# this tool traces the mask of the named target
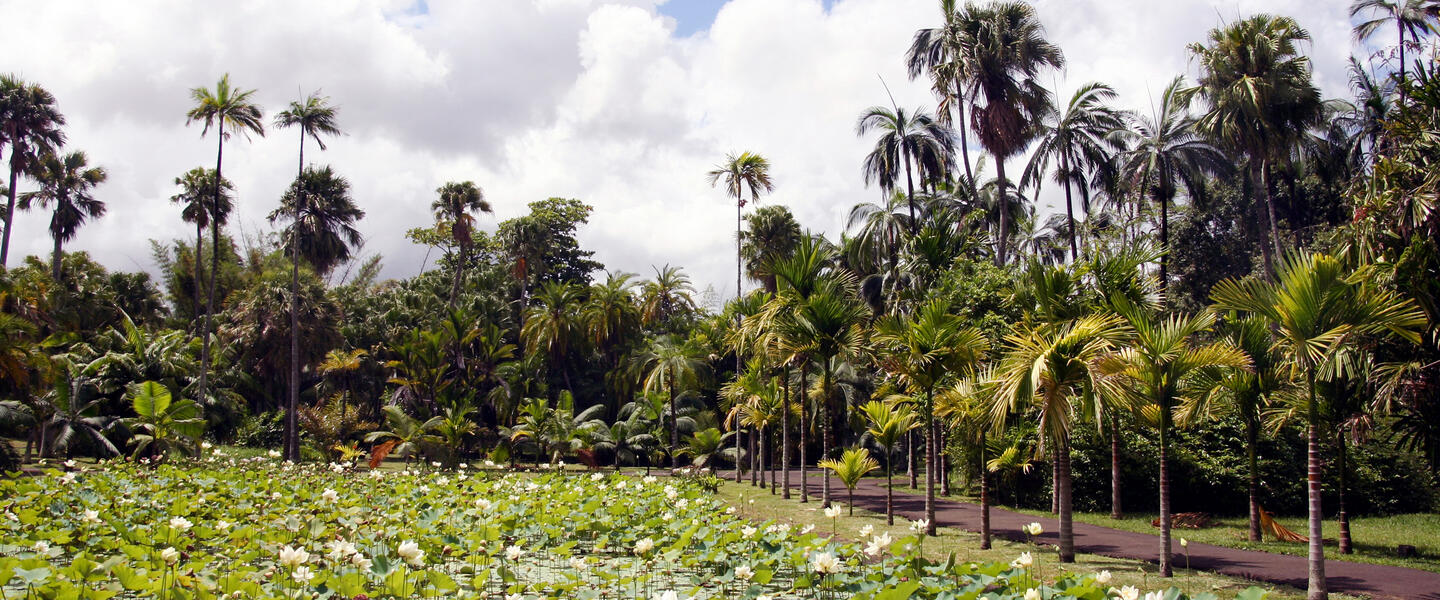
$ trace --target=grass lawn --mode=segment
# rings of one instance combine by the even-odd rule
[[[717,494],[739,507],[743,516],[758,521],[775,520],[800,526],[815,525],[817,533],[830,531],[834,526],[841,538],[860,540],[859,529],[866,525],[873,527],[875,535],[885,531],[896,539],[909,535],[908,524],[903,518],[897,518],[896,525],[887,527],[884,514],[856,509],[853,516],[843,516],[833,523],[822,514],[817,498],[802,505],[797,494],[789,501],[748,484],[725,481]],[[1259,585],[1275,591],[1271,598],[1297,599],[1305,597],[1304,590],[1262,583],[1205,572],[1189,572],[1177,567],[1177,576],[1168,580],[1156,576],[1157,566],[1146,562],[1077,553],[1077,563],[1062,566],[1065,570],[1087,572],[1112,571],[1114,586],[1134,585],[1145,592],[1175,586],[1188,594],[1212,591],[1222,598],[1231,597],[1247,587]],[[928,557],[942,559],[952,551],[960,561],[1009,562],[1022,552],[1032,551],[1042,577],[1050,580],[1061,568],[1052,549],[1039,549],[1034,545],[994,538],[992,550],[979,550],[979,534],[941,527],[937,536],[926,541],[924,549]],[[1332,599],[1354,598],[1338,594],[1331,594]],[[907,489],[897,485],[896,490]]]

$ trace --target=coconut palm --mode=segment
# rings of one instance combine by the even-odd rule
[[[636,357],[637,366],[644,373],[643,386],[646,393],[663,393],[668,399],[670,418],[670,449],[672,460],[672,468],[679,468],[679,415],[676,403],[677,395],[696,386],[706,366],[694,347],[669,335],[664,335],[653,340],[648,348]]]
[[[1000,221],[996,256],[997,264],[1005,264],[1007,259],[1006,241],[1009,235],[1008,198],[1005,161],[1028,148],[1040,131],[1033,124],[1038,116],[1046,112],[1050,103],[1049,93],[1037,82],[1036,77],[1043,68],[1063,68],[1065,59],[1059,48],[1046,40],[1044,29],[1034,8],[1028,3],[1015,0],[1002,0],[982,9],[974,9],[977,30],[966,62],[969,78],[976,90],[972,97],[978,103],[972,110],[972,126],[984,148],[996,159]]]
[[[878,462],[870,456],[868,449],[862,448],[852,448],[845,450],[840,459],[830,459],[819,461],[818,467],[835,473],[837,478],[847,487],[848,493],[849,514],[853,517],[853,491],[863,477],[867,474],[881,467]]]
[[[450,303],[453,308],[457,298],[464,271],[469,263],[469,255],[473,246],[474,212],[493,213],[493,208],[485,198],[483,190],[471,181],[448,182],[436,190],[438,197],[430,206],[437,220],[449,221],[451,236],[459,252],[456,263],[450,298]]]
[[[972,58],[980,23],[978,6],[968,2],[962,7],[957,6],[956,0],[939,0],[944,21],[941,27],[916,30],[906,57],[908,76],[913,80],[923,73],[930,74],[934,91],[941,99],[937,118],[942,125],[950,126],[959,122],[960,127],[953,128],[960,143],[962,161],[971,196],[978,195],[968,150],[968,137],[964,131],[968,98],[973,93],[966,93],[972,84],[970,65],[966,62]]]
[[[171,197],[171,201],[182,206],[182,218],[186,223],[195,223],[196,233],[196,242],[194,247],[193,316],[198,319],[201,314],[201,294],[202,284],[201,261],[204,228],[208,226],[211,212],[209,205],[213,200],[212,195],[216,184],[214,180],[215,174],[213,170],[202,167],[197,167],[174,179],[174,184],[181,187],[181,192]],[[227,180],[220,183],[221,189],[221,201],[227,206],[223,212],[228,214],[233,203],[233,184]]]
[[[1110,161],[1114,144],[1107,139],[1111,133],[1124,127],[1124,113],[1105,104],[1116,97],[1116,92],[1110,86],[1093,81],[1076,90],[1063,112],[1053,110],[1044,114],[1040,125],[1044,130],[1022,175],[1020,187],[1035,185],[1035,197],[1039,195],[1040,184],[1052,161],[1057,163],[1053,175],[1055,181],[1064,187],[1066,199],[1066,214],[1068,221],[1068,235],[1072,261],[1079,261],[1072,187],[1078,187],[1084,200],[1082,204],[1087,217],[1089,212],[1089,173],[1097,167]]]
[[[58,282],[62,276],[60,269],[64,243],[73,239],[87,219],[97,218],[105,214],[106,204],[92,195],[92,189],[106,180],[107,174],[102,167],[90,167],[85,152],[77,151],[62,156],[50,155],[42,156],[35,166],[34,176],[41,189],[21,195],[19,207],[27,211],[33,203],[43,208],[53,204],[54,208],[49,228],[54,244],[52,259],[52,278]]]
[[[8,265],[8,250],[14,215],[17,205],[18,175],[29,173],[40,157],[57,152],[66,140],[61,128],[65,123],[65,117],[56,109],[54,95],[38,85],[27,83],[12,74],[0,75],[0,146],[7,146],[10,153],[10,175],[7,190],[8,203],[4,215],[4,231],[0,243],[0,269]]]
[[[964,326],[960,317],[950,312],[950,305],[945,300],[933,300],[908,317],[891,316],[876,322],[874,340],[882,368],[896,376],[910,393],[921,398],[921,413],[926,444],[926,486],[925,507],[928,535],[935,535],[935,483],[940,464],[941,442],[935,420],[935,392],[945,378],[953,374],[962,376],[974,370],[989,349],[989,342],[978,329]]]
[[[1208,110],[1195,125],[1199,130],[1228,149],[1247,158],[1252,177],[1264,195],[1271,246],[1261,245],[1267,274],[1274,274],[1274,260],[1282,254],[1273,198],[1269,188],[1271,166],[1297,144],[1303,132],[1320,119],[1322,104],[1319,90],[1312,82],[1310,60],[1299,52],[1299,44],[1310,40],[1310,34],[1291,18],[1265,14],[1259,14],[1209,31],[1209,44],[1191,43],[1188,49],[1201,65],[1201,76],[1196,87],[1186,91],[1184,95],[1198,94],[1207,104]]]
[[[1012,413],[1037,412],[1039,432],[1044,443],[1049,446],[1056,465],[1055,485],[1059,519],[1059,555],[1062,562],[1074,562],[1073,524],[1071,507],[1070,438],[1075,422],[1084,413],[1098,413],[1098,406],[1089,390],[1099,389],[1101,374],[1091,367],[1100,358],[1110,353],[1125,338],[1127,328],[1120,317],[1108,314],[1090,314],[1070,320],[1019,327],[1006,338],[1006,352],[994,370],[995,393],[991,410],[993,427],[1000,429]]]
[[[217,154],[213,198],[209,219],[212,236],[212,249],[211,276],[208,286],[207,302],[202,332],[201,368],[197,396],[204,398],[208,392],[209,370],[211,361],[210,347],[219,256],[220,227],[228,220],[229,212],[220,210],[230,208],[228,202],[222,204],[223,150],[225,140],[237,133],[245,136],[248,141],[250,133],[263,136],[262,109],[250,100],[255,91],[232,87],[228,75],[224,74],[212,90],[203,87],[193,88],[190,93],[195,106],[188,111],[186,123],[203,122],[202,137],[213,127],[217,130]]]
[[[915,232],[917,225],[914,181],[917,175],[923,183],[940,179],[950,170],[953,134],[926,111],[918,108],[912,111],[897,107],[872,106],[864,111],[856,123],[857,136],[863,136],[875,129],[882,132],[875,145],[862,164],[862,171],[866,185],[876,180],[882,191],[888,195],[896,189],[902,173],[905,181],[911,233]]]
[[[1208,312],[1192,315],[1173,315],[1163,318],[1157,312],[1134,306],[1122,300],[1114,305],[1135,333],[1129,344],[1101,360],[1098,368],[1103,374],[1115,376],[1118,380],[1108,383],[1136,401],[1140,411],[1158,430],[1159,466],[1160,576],[1172,577],[1171,552],[1171,524],[1168,458],[1171,430],[1177,407],[1207,392],[1203,376],[1208,369],[1249,369],[1249,358],[1239,349],[1223,341],[1201,345],[1195,339],[1215,323],[1215,314]]]
[[[1350,6],[1349,17],[1355,19],[1368,12],[1370,18],[1354,25],[1353,32],[1356,42],[1363,42],[1372,37],[1380,30],[1393,25],[1397,31],[1399,88],[1403,96],[1405,89],[1407,65],[1405,58],[1406,34],[1418,47],[1421,33],[1430,33],[1440,19],[1440,3],[1435,0],[1354,0]]]
[[[1322,539],[1321,461],[1318,429],[1322,424],[1315,396],[1317,371],[1340,352],[1353,346],[1361,335],[1394,335],[1418,343],[1420,339],[1417,331],[1426,325],[1425,315],[1413,302],[1393,292],[1375,287],[1367,268],[1350,273],[1337,258],[1323,254],[1293,254],[1280,265],[1273,280],[1225,280],[1215,286],[1211,294],[1216,309],[1241,311],[1261,317],[1275,332],[1276,346],[1284,352],[1292,377],[1305,381],[1308,400],[1307,419],[1309,565],[1308,598],[1318,600],[1327,597]]]
[[[1130,128],[1117,130],[1114,136],[1130,149],[1120,159],[1119,176],[1145,192],[1160,208],[1160,241],[1163,252],[1160,258],[1160,280],[1162,287],[1168,285],[1169,225],[1169,208],[1181,186],[1193,197],[1203,197],[1206,177],[1228,172],[1233,166],[1223,152],[1206,142],[1196,128],[1196,121],[1188,112],[1188,99],[1183,96],[1183,77],[1176,77],[1163,91],[1157,113],[1150,117],[1137,117]]]
[[[907,397],[891,397],[884,402],[872,401],[859,407],[868,424],[867,432],[875,442],[885,449],[886,501],[887,524],[894,525],[892,497],[892,460],[894,449],[907,434],[919,426]]]

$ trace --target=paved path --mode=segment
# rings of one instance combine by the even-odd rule
[[[1325,564],[1329,591],[1382,598],[1416,598],[1440,600],[1440,573],[1391,566],[1330,560]],[[1304,557],[1223,547],[1191,542],[1189,548],[1190,568],[1290,586],[1304,590],[1307,586],[1307,561]],[[1075,522],[1073,527],[1076,551],[1107,556],[1158,562],[1159,536]],[[936,525],[978,532],[980,520],[980,505],[936,497]],[[994,535],[1018,541],[1029,540],[1020,527],[1037,520],[1034,516],[991,507],[991,524]],[[883,514],[885,503],[884,482],[865,478],[854,492],[855,506]],[[895,513],[913,521],[924,516],[924,496],[896,492],[894,496]],[[1046,530],[1036,541],[1047,544],[1058,544],[1054,520],[1041,519]],[[823,482],[814,472],[807,483],[813,499],[818,498]],[[845,487],[832,479],[832,492],[839,501],[845,501]],[[1175,565],[1184,565],[1185,558],[1183,553],[1175,555]],[[798,472],[791,472],[792,487],[797,488]],[[1176,539],[1173,550],[1180,550]]]

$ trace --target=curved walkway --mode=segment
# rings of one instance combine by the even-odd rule
[[[1440,600],[1440,573],[1391,566],[1330,560],[1325,563],[1329,592],[1385,598],[1418,598]],[[1305,589],[1307,585],[1307,559],[1299,556],[1238,549],[1191,542],[1189,548],[1191,568]],[[1074,535],[1076,551],[1113,557],[1158,562],[1159,536],[1074,522]],[[978,532],[980,520],[980,505],[936,497],[936,525]],[[991,507],[991,523],[993,535],[1017,541],[1029,540],[1020,528],[1036,520],[1034,516]],[[883,514],[885,505],[884,482],[866,478],[854,491],[855,506]],[[894,499],[895,513],[913,521],[924,516],[924,497],[905,493],[896,493]],[[1038,541],[1048,544],[1058,543],[1053,523],[1048,523]],[[807,484],[813,499],[819,496],[823,483],[813,472]],[[832,480],[832,490],[838,499],[845,499],[845,487]],[[792,487],[797,489],[798,472],[792,472]],[[1184,554],[1175,554],[1176,560],[1184,561]]]

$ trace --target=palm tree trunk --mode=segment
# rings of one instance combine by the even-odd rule
[[[915,205],[913,197],[913,184],[911,172],[911,166],[910,155],[904,152],[904,160],[906,176],[907,190],[907,201],[909,212],[910,221],[909,226],[911,235],[914,236],[917,230],[917,225]]]
[[[978,190],[974,177],[968,152],[968,142],[966,133],[965,102],[961,82],[958,78],[955,83],[956,91],[954,97],[954,101],[957,111],[959,125],[956,130],[960,141],[964,166],[972,199],[978,199]]]
[[[303,165],[304,137],[305,128],[301,126],[299,161],[296,183],[296,197],[290,239],[292,259],[292,269],[290,307],[290,364],[285,425],[286,432],[285,449],[286,459],[297,463],[300,462],[298,432],[298,404],[300,371],[299,364],[299,340],[298,303],[299,287],[298,278],[299,256],[299,232],[302,207],[304,203]]]
[[[831,431],[829,397],[831,378],[831,362],[827,359],[823,361],[822,374],[821,400],[820,405],[822,430],[821,435],[822,454],[820,459],[825,460],[831,458],[830,441]],[[829,469],[821,469],[823,478],[822,491],[822,506],[827,508],[831,506],[831,486]]]
[[[52,281],[59,283],[61,276],[61,261],[63,253],[63,245],[60,237],[52,232],[53,242],[52,263],[51,267],[52,273]]]
[[[1348,467],[1347,462],[1347,445],[1344,432],[1337,433],[1338,451],[1339,485],[1338,493],[1339,545],[1338,550],[1340,554],[1352,554],[1353,552],[1348,515],[1346,510],[1347,476]]]
[[[1052,469],[1052,481],[1051,514],[1058,514],[1060,509],[1059,492],[1059,485],[1061,477],[1059,461],[1057,454],[1052,453],[1052,459],[1051,463]]]
[[[789,368],[787,363],[784,367],[784,373],[782,381],[783,393],[783,398],[781,414],[781,467],[783,471],[782,482],[782,497],[787,500],[791,498],[790,484],[789,421],[790,388],[789,383]]]
[[[202,328],[201,371],[199,381],[197,397],[202,403],[208,392],[209,372],[211,359],[210,351],[216,283],[218,276],[219,230],[218,210],[221,192],[224,134],[218,136],[216,170],[213,203],[209,214],[212,237],[212,254],[205,315]]]
[[[670,442],[671,454],[672,470],[679,468],[678,443],[678,414],[676,409],[675,386],[676,384],[674,375],[671,375],[669,389],[669,405],[671,420]]]
[[[1168,216],[1169,200],[1163,196],[1159,198],[1160,210],[1160,242],[1162,252],[1160,256],[1159,275],[1160,301],[1163,305],[1166,301],[1165,295],[1168,288],[1168,267],[1170,248],[1169,241]]]
[[[893,498],[893,476],[892,478],[893,467],[892,460],[893,448],[888,448],[887,452],[885,470],[886,468],[886,507],[887,525],[894,525]]]
[[[1121,491],[1120,450],[1118,416],[1111,415],[1111,422],[1111,498],[1112,504],[1111,519],[1123,519]]]
[[[4,215],[4,226],[3,239],[0,239],[0,269],[8,266],[8,247],[11,236],[13,219],[16,207],[18,176],[20,169],[20,163],[17,158],[17,154],[12,142],[11,154],[7,209]]]
[[[918,473],[916,461],[915,435],[913,429],[906,432],[907,471],[909,489],[918,489]]]
[[[1072,489],[1070,467],[1070,449],[1068,439],[1059,441],[1056,445],[1056,463],[1058,467],[1059,480],[1057,485],[1059,504],[1059,560],[1063,563],[1075,563],[1071,493]]]
[[[807,431],[808,427],[807,414],[807,408],[808,400],[806,392],[807,388],[808,362],[803,360],[801,364],[799,393],[800,397],[800,421],[798,425],[799,433],[799,476],[801,495],[801,503],[808,503],[809,499],[807,473],[808,469],[807,464]]]
[[[767,469],[770,479],[770,494],[774,496],[777,492],[777,481],[775,449],[776,437],[776,433],[772,431],[767,434]],[[783,448],[780,450],[783,455]]]
[[[1071,186],[1069,179],[1068,154],[1061,152],[1061,169],[1066,175],[1064,186],[1066,201],[1066,207],[1069,230],[1069,242],[1071,250],[1071,263],[1078,263],[1078,248],[1076,236],[1076,222],[1074,216]]]
[[[996,157],[995,162],[997,169],[997,179],[998,207],[1000,212],[999,227],[999,235],[996,241],[997,245],[996,259],[997,265],[1004,266],[1007,262],[1007,250],[1009,231],[1008,198],[1006,191],[1005,160],[1000,157]]]
[[[950,476],[951,466],[948,454],[945,450],[945,428],[943,424],[937,421],[934,427],[937,446],[937,466],[939,469],[940,495],[949,497],[951,495]]]
[[[194,250],[193,263],[194,279],[193,284],[194,288],[193,315],[194,320],[190,331],[199,334],[201,313],[202,266],[201,268],[203,237],[203,228],[202,221],[197,217],[196,224],[196,242]]]
[[[1259,494],[1259,483],[1257,453],[1258,424],[1254,418],[1247,417],[1246,427],[1247,455],[1249,474],[1249,541],[1256,542],[1262,541],[1258,498]]]
[[[1314,368],[1312,367],[1307,373],[1309,401],[1307,436],[1307,480],[1309,545],[1308,550],[1308,581],[1307,600],[1326,600],[1328,596],[1325,574],[1325,559],[1323,545],[1322,480],[1322,466],[1318,430],[1319,418],[1318,407],[1315,400],[1314,375]]]
[[[1160,417],[1159,446],[1159,507],[1160,541],[1159,572],[1161,577],[1172,577],[1171,549],[1172,547],[1171,530],[1170,495],[1168,464],[1168,440],[1169,418],[1168,407],[1162,407]]]
[[[750,484],[753,488],[757,483],[757,477],[758,473],[757,462],[758,458],[756,433],[754,427],[749,427],[747,433],[749,452],[749,462]]]
[[[1407,66],[1405,60],[1405,36],[1404,21],[1397,16],[1396,21],[1398,37],[1398,44],[1400,68],[1399,67],[1400,84],[1399,86],[1400,98],[1402,105],[1408,100],[1408,94],[1406,88],[1406,72]],[[0,261],[0,266],[3,266],[3,261]],[[12,190],[14,184],[12,179]]]
[[[991,531],[988,469],[985,461],[986,433],[982,427],[979,436],[978,446],[979,454],[980,501],[981,507],[981,550],[987,550],[991,548]]]
[[[926,390],[925,411],[926,451],[925,477],[926,481],[925,507],[926,535],[934,536],[936,532],[935,513],[935,479],[937,468],[937,444],[933,408],[933,387]]]
[[[1267,277],[1274,278],[1274,261],[1282,258],[1277,225],[1274,208],[1274,200],[1270,190],[1269,181],[1269,166],[1268,161],[1262,160],[1260,165],[1259,182],[1264,198],[1268,221],[1268,226],[1274,255],[1267,255],[1266,265]]]

